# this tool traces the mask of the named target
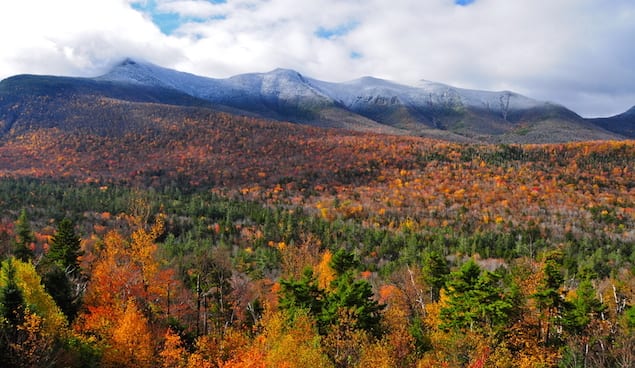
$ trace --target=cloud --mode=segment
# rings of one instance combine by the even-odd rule
[[[367,74],[415,85],[422,79],[434,80],[462,87],[494,90],[509,89],[540,99],[561,103],[584,115],[607,115],[624,111],[635,103],[635,51],[630,45],[635,37],[635,5],[629,0],[612,0],[610,6],[603,0],[472,0],[304,0],[300,6],[296,0],[230,0],[226,1],[182,0],[21,0],[1,3],[0,8],[0,33],[11,36],[0,39],[0,78],[19,73],[36,73],[78,75],[97,75],[125,56],[139,57],[161,65],[213,77],[224,77],[245,72],[266,71],[279,67],[291,68],[313,77],[333,81],[350,80]]]
[[[157,26],[148,18],[131,8],[127,1],[104,1],[64,0],[52,1],[22,0],[1,3],[0,8],[0,33],[4,35],[0,40],[0,47],[3,51],[0,60],[1,77],[19,73],[30,73],[76,75],[93,75],[111,64],[113,60],[130,55],[162,62],[171,63],[182,55],[178,40],[172,40],[168,37],[163,37]]]

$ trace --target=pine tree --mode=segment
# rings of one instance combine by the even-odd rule
[[[601,303],[596,297],[596,293],[590,280],[586,279],[581,281],[577,288],[575,297],[568,304],[563,316],[563,325],[570,331],[575,334],[583,333],[585,329],[589,326],[593,319],[606,310],[606,306]]]
[[[566,302],[560,292],[564,279],[560,269],[562,259],[562,255],[558,251],[547,254],[543,270],[543,278],[536,292],[532,295],[541,312],[541,323],[544,322],[544,326],[541,330],[544,344],[548,345],[556,342],[553,338],[551,331],[554,325],[561,325],[562,314],[566,308]]]
[[[67,318],[72,322],[76,316],[78,311],[78,299],[74,292],[73,285],[66,272],[56,264],[52,263],[46,263],[48,264],[39,265],[38,270],[42,276],[42,282],[46,291],[53,299]]]
[[[2,321],[8,324],[10,328],[15,328],[24,322],[24,309],[25,301],[21,290],[18,286],[16,280],[16,270],[11,258],[9,258],[3,265],[6,282],[5,286],[0,291],[0,302]]]
[[[333,256],[328,266],[335,272],[335,277],[328,289],[321,289],[311,269],[307,269],[300,280],[281,280],[280,307],[284,309],[301,308],[306,310],[317,319],[320,333],[325,335],[331,327],[338,324],[342,314],[352,318],[356,329],[364,330],[376,336],[381,335],[381,313],[385,306],[375,301],[371,285],[366,280],[354,278],[355,268],[358,263],[353,254],[344,250],[339,250]]]
[[[56,264],[62,269],[73,274],[77,274],[79,271],[79,264],[78,257],[82,255],[80,243],[80,238],[75,232],[73,222],[66,218],[59,222],[57,231],[52,238],[49,251],[47,254],[47,258]]]
[[[33,259],[34,255],[33,251],[31,248],[32,244],[35,243],[35,238],[32,231],[27,217],[26,210],[23,209],[20,214],[16,222],[16,238],[13,245],[13,253],[16,258],[22,261],[27,262]]]
[[[58,224],[58,228],[52,239],[50,247],[43,259],[38,265],[38,271],[42,276],[42,280],[46,290],[53,298],[57,304],[70,321],[74,320],[78,310],[77,296],[74,292],[73,284],[80,271],[78,258],[82,253],[80,246],[80,238],[76,235],[72,221],[68,219],[64,219]]]
[[[354,319],[355,328],[367,331],[377,337],[381,334],[381,313],[385,306],[377,302],[373,297],[374,295],[370,283],[366,280],[354,278],[354,274],[359,263],[353,254],[343,249],[340,249],[334,253],[330,265],[336,273],[336,277],[331,284],[331,292],[327,294],[326,302],[321,315],[318,320],[323,326],[328,325],[337,324],[342,312],[350,314]]]
[[[423,278],[430,289],[431,300],[438,302],[440,295],[440,290],[444,287],[450,271],[447,262],[444,257],[437,252],[433,251],[424,255]]]
[[[497,330],[505,325],[508,321],[513,308],[508,295],[499,284],[501,277],[495,273],[483,270],[471,259],[463,265],[458,271],[451,274],[446,287],[448,299],[447,306],[442,309],[440,316],[443,321],[441,327],[446,328],[477,330],[490,329]]]
[[[322,311],[324,304],[325,295],[323,290],[318,287],[311,268],[306,268],[300,280],[284,279],[280,279],[281,291],[279,301],[280,308],[291,310],[295,308],[305,309],[313,315],[319,315]]]
[[[25,314],[24,306],[25,302],[23,294],[17,285],[15,277],[16,271],[11,258],[2,264],[3,272],[7,283],[0,290],[0,366],[11,366],[15,365],[15,358],[12,349],[13,344],[17,343],[18,335],[18,327],[24,322]]]

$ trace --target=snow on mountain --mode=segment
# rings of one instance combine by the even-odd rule
[[[421,134],[423,129],[451,130],[463,134],[498,134],[512,128],[508,124],[531,119],[539,119],[555,105],[535,100],[509,91],[495,92],[463,89],[424,80],[416,86],[409,86],[373,77],[365,77],[341,83],[328,82],[310,78],[290,69],[277,69],[264,73],[248,73],[222,79],[208,78],[160,67],[149,63],[127,59],[117,65],[108,73],[96,79],[173,89],[218,105],[270,118],[334,127],[343,126],[357,129],[361,126],[386,126]]]
[[[208,78],[164,68],[152,64],[127,59],[112,69],[112,71],[97,79],[134,83],[171,88],[184,92],[193,96],[221,103],[235,99],[256,98],[292,101],[315,98],[325,102],[330,101],[339,103],[349,108],[369,103],[399,104],[418,107],[430,107],[434,106],[452,108],[471,107],[503,115],[503,117],[510,111],[529,109],[547,105],[547,103],[535,100],[509,91],[495,92],[473,90],[457,88],[439,83],[424,81],[418,86],[408,86],[372,77],[366,77],[343,83],[335,83],[322,81],[305,77],[295,71],[286,69],[277,69],[267,73],[254,73],[238,75],[225,79]]]
[[[126,59],[112,68],[108,73],[92,79],[78,78],[19,76],[5,80],[0,84],[11,99],[4,105],[11,106],[19,92],[31,97],[34,88],[42,94],[96,95],[136,102],[153,102],[178,106],[205,106],[227,112],[326,127],[392,134],[405,134],[463,141],[492,142],[545,142],[581,139],[618,139],[622,136],[635,137],[633,109],[613,118],[586,120],[564,107],[536,100],[508,91],[494,92],[463,89],[424,80],[414,87],[372,77],[365,77],[341,83],[328,82],[310,78],[288,69],[278,69],[265,73],[249,73],[222,79],[208,78],[165,68],[142,61]],[[13,121],[15,117],[8,117],[5,121]]]
[[[297,72],[285,69],[277,69],[268,73],[252,73],[239,75],[224,79],[217,79],[204,77],[160,67],[149,63],[127,59],[117,65],[108,73],[95,79],[169,88],[178,90],[199,98],[210,100],[214,102],[225,102],[237,99],[260,98],[266,99],[267,97],[285,100],[292,100],[300,98],[312,98],[329,99],[329,97],[309,86],[304,78]]]
[[[543,106],[547,103],[539,101],[509,91],[497,92],[481,91],[457,88],[436,82],[422,81],[421,85],[417,87],[407,86],[372,77],[364,77],[359,79],[344,83],[333,83],[314,81],[314,83],[325,91],[336,100],[349,107],[381,97],[388,103],[399,103],[409,106],[427,107],[438,106],[450,108],[472,107],[492,112],[505,114],[510,111],[528,109]]]
[[[217,86],[218,80],[199,76],[192,74],[161,67],[150,63],[137,61],[130,59],[126,59],[114,67],[106,74],[94,79],[102,80],[129,83],[156,87],[171,88],[191,95],[195,97],[201,97]]]

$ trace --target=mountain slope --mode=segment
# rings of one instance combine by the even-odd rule
[[[198,98],[260,116],[278,120],[291,121],[324,127],[329,127],[394,134],[408,134],[406,132],[386,126],[372,120],[351,112],[335,103],[332,99],[307,84],[305,79],[299,73],[289,70],[277,69],[269,73],[250,73],[223,79],[208,78],[164,68],[152,64],[126,59],[104,75],[96,78],[96,80],[142,86],[150,86],[174,89]]]
[[[112,111],[99,102],[108,99],[121,100],[133,102],[147,102],[181,106],[215,107],[212,103],[181,92],[175,89],[140,85],[135,86],[120,83],[82,78],[24,75],[4,79],[0,84],[0,133],[6,133],[13,129],[17,134],[33,127],[59,127],[63,129],[77,128],[84,125],[93,127],[99,125],[103,129],[117,129],[119,125],[125,124],[126,115],[112,116]]]
[[[49,127],[88,124],[98,116],[103,129],[122,130],[127,118],[92,105],[91,111],[76,108],[82,104],[92,104],[103,98],[132,102],[147,102],[189,107],[202,107],[237,114],[325,127],[389,134],[424,136],[456,141],[477,142],[542,143],[587,140],[622,139],[621,132],[606,130],[585,120],[573,112],[561,106],[535,100],[508,91],[492,92],[461,89],[438,83],[424,81],[418,86],[407,86],[371,77],[366,77],[343,83],[332,83],[309,78],[291,70],[277,69],[267,73],[250,73],[223,79],[206,78],[165,68],[148,63],[127,59],[115,66],[107,74],[94,78],[76,78],[26,75],[13,77],[0,82],[0,135],[12,129],[27,129],[33,124]]]
[[[600,118],[592,119],[591,122],[596,125],[606,130],[631,138],[635,138],[635,106],[625,112],[611,117],[605,118]]]
[[[618,135],[589,124],[576,114],[561,106],[532,99],[509,91],[493,92],[462,89],[438,83],[423,81],[418,87],[407,86],[376,78],[366,77],[343,83],[332,83],[309,78],[291,70],[277,69],[268,73],[250,73],[223,79],[206,78],[128,59],[114,67],[110,72],[98,78],[99,80],[176,89],[187,94],[221,105],[228,106],[278,120],[285,120],[325,127],[334,127],[387,133],[432,136],[455,140],[496,141],[524,142],[534,138],[541,142],[598,139],[620,139]],[[576,125],[580,125],[580,135],[576,133]]]

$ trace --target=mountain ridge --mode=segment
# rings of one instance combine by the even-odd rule
[[[635,137],[635,105],[628,110],[620,114],[615,115],[610,117],[590,119],[593,123],[607,130],[615,132],[631,138]]]
[[[93,95],[130,101],[160,103],[179,106],[194,106],[238,114],[323,127],[402,135],[425,136],[454,141],[467,141],[489,143],[541,143],[632,138],[635,132],[597,119],[585,119],[563,106],[530,98],[510,91],[481,91],[457,88],[438,82],[422,81],[419,86],[409,86],[382,79],[368,76],[340,83],[322,81],[305,76],[294,70],[278,68],[266,73],[246,73],[222,79],[209,78],[166,68],[149,63],[128,58],[112,67],[109,72],[95,78],[83,78],[23,75],[8,78],[0,82],[0,132],[9,131],[15,121],[33,119],[23,111],[9,106],[21,99],[25,105],[35,103],[34,96],[42,97],[51,109],[58,109],[49,100],[56,95],[76,96]],[[63,125],[64,116],[60,114],[58,123]],[[42,111],[37,117],[48,119]]]

